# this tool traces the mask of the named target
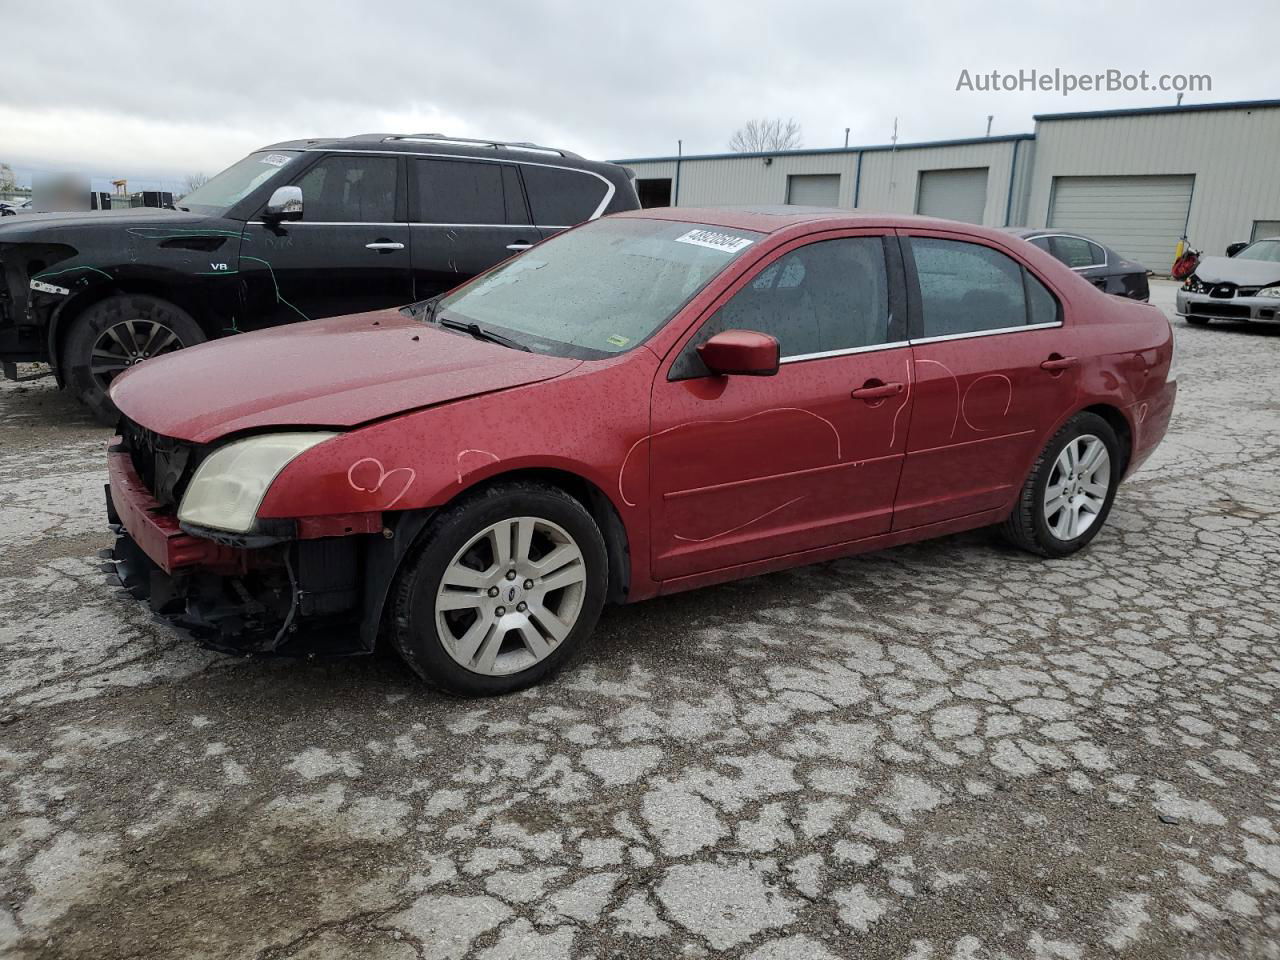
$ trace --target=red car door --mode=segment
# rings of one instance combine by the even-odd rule
[[[869,231],[839,231],[792,243],[728,289],[659,372],[652,397],[651,471],[653,568],[656,579],[679,578],[889,531],[906,440],[910,403],[910,353],[905,341],[904,291],[897,242]],[[695,347],[724,329],[747,329],[772,335],[779,340],[782,360],[778,374],[767,377],[710,375],[699,359]]]
[[[903,231],[902,242],[912,306],[910,322],[914,372],[912,416],[893,526],[896,531],[998,508],[1012,499],[1053,426],[1074,409],[1080,379],[1075,337],[1054,294],[1016,258],[981,239],[935,231]]]

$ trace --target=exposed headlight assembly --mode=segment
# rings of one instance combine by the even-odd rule
[[[1273,286],[1265,287],[1258,291],[1258,296],[1273,298],[1280,298],[1280,285],[1275,285]]]
[[[186,491],[178,512],[180,521],[236,533],[246,533],[252,530],[258,509],[272,482],[293,459],[315,446],[338,435],[332,432],[298,432],[269,434],[232,442],[216,450],[200,464]]]

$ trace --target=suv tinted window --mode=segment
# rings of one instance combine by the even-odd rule
[[[572,226],[589,219],[603,200],[608,189],[606,183],[594,175],[560,168],[522,164],[521,168],[535,224],[542,226]]]
[[[768,334],[778,339],[783,359],[886,343],[889,338],[889,295],[883,243],[880,237],[855,237],[816,242],[787,253],[763,268],[707,321],[673,366],[672,377],[676,379],[708,374],[696,352],[696,346],[725,329],[746,329]]]
[[[1102,264],[1105,260],[1100,247],[1082,238],[1067,236],[1053,236],[1051,240],[1050,252],[1063,263],[1072,268],[1085,267]]]
[[[392,222],[394,218],[397,171],[397,159],[390,157],[345,155],[325,157],[297,181],[303,192],[305,222]]]
[[[417,202],[413,217],[416,222],[450,224],[525,224],[529,222],[523,195],[515,169],[509,165],[478,161],[473,162],[425,159],[416,159],[414,163],[417,180]]]
[[[922,338],[953,335],[1018,326],[1027,323],[1028,314],[1021,266],[1009,257],[985,246],[964,242],[912,236],[911,242],[921,294],[923,322]]]

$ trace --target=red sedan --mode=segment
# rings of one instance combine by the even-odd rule
[[[1174,402],[1172,329],[1156,307],[1105,295],[1046,253],[1004,232],[945,221],[790,208],[753,210],[668,208],[612,216],[558,235],[440,298],[411,307],[264,330],[150,360],[116,381],[111,395],[125,417],[110,456],[109,516],[119,535],[114,554],[122,581],[158,612],[217,648],[265,653],[369,652],[381,635],[431,684],[466,695],[508,692],[544,678],[585,644],[606,601],[620,603],[994,524],[1022,548],[1055,558],[1078,552],[1103,528],[1120,480],[1146,460],[1165,433]]]

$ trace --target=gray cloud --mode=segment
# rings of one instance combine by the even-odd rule
[[[0,158],[26,168],[72,167],[94,174],[170,175],[219,169],[247,150],[274,140],[381,130],[430,130],[557,143],[599,157],[668,154],[683,137],[686,152],[722,152],[733,129],[749,116],[790,115],[802,122],[806,146],[839,146],[848,125],[852,144],[887,142],[896,115],[904,141],[982,134],[988,114],[995,114],[994,133],[1028,131],[1032,113],[1172,103],[1173,93],[973,93],[954,90],[960,71],[1043,69],[1211,73],[1213,92],[1188,95],[1189,102],[1274,96],[1271,49],[1280,8],[1263,1],[1215,5],[1212,24],[1202,3],[1169,2],[1139,10],[1091,0],[1049,6],[1022,2],[896,5],[862,2],[665,2],[595,4],[506,2],[431,4],[388,0],[358,5],[320,0],[294,4],[219,0],[215,3],[57,3],[8,0],[4,7],[11,32],[0,69]]]

